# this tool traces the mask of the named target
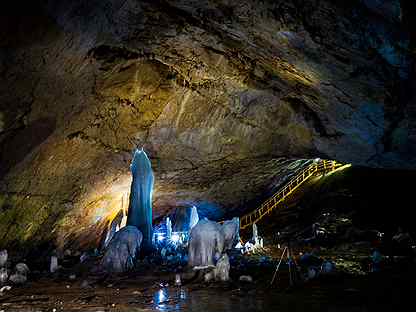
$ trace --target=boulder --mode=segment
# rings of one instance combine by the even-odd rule
[[[253,282],[253,278],[251,276],[247,275],[243,275],[239,277],[239,281],[242,282],[246,282],[250,283]]]

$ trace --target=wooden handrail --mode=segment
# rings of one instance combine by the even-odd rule
[[[245,215],[240,218],[240,229],[244,229],[256,223],[268,214],[280,204],[303,183],[311,177],[315,175],[320,175],[334,171],[345,165],[332,160],[323,160],[319,159],[314,161],[288,181],[281,189],[260,205],[260,207],[253,211]]]

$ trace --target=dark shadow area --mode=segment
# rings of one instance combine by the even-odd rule
[[[51,133],[55,130],[56,125],[54,119],[50,118],[41,118],[31,123],[25,127],[15,131],[2,142],[0,153],[0,161],[2,165],[0,169],[0,177],[4,176],[12,167],[21,161],[35,148],[48,138]]]

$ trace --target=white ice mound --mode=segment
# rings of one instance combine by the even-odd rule
[[[119,231],[115,233],[108,246],[106,250],[103,258],[101,264],[104,270],[108,272],[125,272],[133,268],[135,259],[140,249],[143,238],[142,234],[137,227],[133,226],[126,226]]]

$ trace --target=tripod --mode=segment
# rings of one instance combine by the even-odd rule
[[[294,267],[292,268],[293,264],[294,266],[295,264],[291,256],[290,248],[288,244],[284,249],[279,261],[277,265],[272,279],[270,283],[270,286],[272,286],[276,278],[278,277],[279,269],[286,253],[287,264],[288,262],[289,274],[289,279],[290,287],[294,286],[294,283],[296,275],[296,268]]]

